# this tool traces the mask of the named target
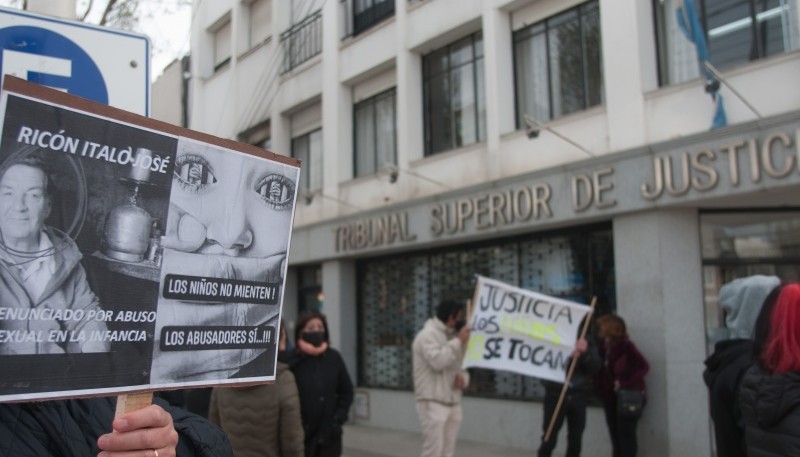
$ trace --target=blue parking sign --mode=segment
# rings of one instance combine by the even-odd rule
[[[97,65],[83,49],[67,37],[43,28],[27,26],[16,26],[0,29],[0,44],[3,54],[0,60],[0,74],[13,74],[22,78],[104,104],[108,104],[108,94],[106,85]]]
[[[150,41],[145,35],[22,11],[0,7],[0,74],[8,74],[101,103],[146,116],[150,115]]]

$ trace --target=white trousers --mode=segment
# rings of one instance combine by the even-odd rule
[[[416,401],[416,407],[420,422],[422,434],[422,448],[421,457],[453,457],[455,451],[456,441],[462,418],[462,409],[460,404],[450,406],[427,400]]]

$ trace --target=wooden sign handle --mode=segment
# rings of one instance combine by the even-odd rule
[[[115,419],[126,413],[140,409],[150,405],[152,401],[153,396],[152,392],[143,392],[139,393],[125,394],[118,395],[115,413]]]

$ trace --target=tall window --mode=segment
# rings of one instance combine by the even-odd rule
[[[587,304],[593,296],[597,297],[597,314],[611,312],[616,306],[612,233],[609,225],[604,224],[554,233],[529,235],[518,238],[438,250],[405,254],[401,256],[360,260],[358,264],[358,370],[360,386],[409,390],[413,388],[411,344],[415,335],[432,315],[437,304],[445,298],[465,299],[472,298],[474,274],[479,274],[527,289]],[[468,392],[474,395],[520,399],[543,398],[544,388],[537,379],[505,371],[472,368]]]
[[[228,20],[213,32],[214,50],[213,60],[214,66],[214,71],[217,71],[225,66],[230,62],[231,56],[231,24],[230,20]]]
[[[735,279],[757,274],[777,276],[785,281],[797,281],[800,276],[800,208],[773,210],[764,208],[752,211],[708,211],[700,214],[702,259],[707,345],[710,354],[715,343],[728,337],[723,311],[719,305],[718,295],[721,286]]]
[[[300,193],[309,193],[321,190],[322,184],[322,132],[320,128],[292,139],[292,143],[291,148],[293,157],[302,161],[299,187]]]
[[[716,67],[722,69],[799,48],[798,24],[800,0],[695,0],[697,16],[704,30],[711,62]],[[699,67],[694,45],[681,31],[676,18],[676,6],[679,0],[653,0],[656,18],[660,81],[662,85],[678,83],[699,77]]]
[[[396,164],[396,90],[393,88],[356,104],[354,108],[354,122],[355,150],[354,170],[355,176],[362,176],[374,173],[384,168],[387,163]]]
[[[541,122],[601,104],[603,100],[603,86],[600,23],[598,0],[593,0],[514,32],[514,37],[517,125],[522,125],[525,113]]]
[[[271,34],[272,30],[272,0],[254,0],[248,5],[249,15],[249,29],[248,40],[249,48],[254,47],[266,41]]]
[[[423,88],[425,123],[425,154],[429,155],[483,141],[486,135],[483,44],[481,31],[435,51],[423,57]]]

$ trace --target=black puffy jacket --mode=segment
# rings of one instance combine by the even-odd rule
[[[116,397],[100,397],[96,398],[0,404],[0,457],[93,457],[98,454],[97,439],[103,434],[110,432],[115,413]],[[179,457],[233,457],[227,437],[222,430],[207,420],[170,405],[158,397],[152,400],[172,415],[175,429],[179,434],[179,442],[176,450]]]
[[[745,373],[740,388],[740,400],[742,413],[745,419],[745,438],[749,457],[800,457],[800,372],[791,372],[771,376],[756,364]]]
[[[734,339],[718,342],[715,346],[714,353],[705,360],[706,369],[703,373],[703,378],[709,390],[710,413],[713,421],[717,453],[717,457],[747,457],[744,435],[744,423],[738,401],[740,383],[745,373],[753,363],[753,341],[743,339]]]

